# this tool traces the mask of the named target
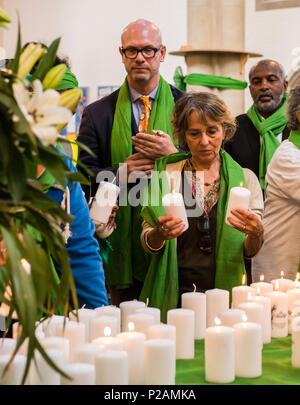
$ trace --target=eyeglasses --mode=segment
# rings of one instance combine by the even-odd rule
[[[160,48],[147,47],[139,49],[134,47],[122,48],[121,49],[122,53],[124,54],[126,58],[133,59],[135,59],[138,55],[141,52],[144,58],[147,59],[153,58],[157,52],[161,49],[162,46],[158,47]]]
[[[199,246],[200,251],[204,252],[205,253],[211,253],[212,251],[212,247],[210,231],[210,226],[209,217],[204,215],[204,216],[199,217],[197,221],[197,230],[199,231],[200,235],[200,248]]]

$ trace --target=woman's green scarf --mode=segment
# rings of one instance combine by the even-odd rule
[[[219,199],[217,209],[216,254],[216,266],[215,287],[231,291],[233,287],[241,283],[242,277],[245,272],[243,248],[244,250],[244,234],[225,223],[225,218],[230,191],[232,187],[240,186],[241,181],[245,186],[245,178],[242,168],[226,153],[222,153],[221,178]],[[153,255],[144,283],[140,298],[144,302],[148,297],[150,306],[161,308],[162,319],[165,323],[168,309],[177,308],[179,291],[178,284],[178,274],[177,253],[175,239],[166,241],[163,252]],[[143,206],[141,214],[144,220],[154,227],[158,217],[164,215],[164,210],[162,204],[162,196],[170,192],[165,170],[167,164],[174,163],[187,158],[187,153],[177,153],[156,160],[154,174],[158,171],[159,175],[153,175],[148,189],[148,206]],[[159,206],[151,205],[151,191],[156,198],[159,192]]]
[[[283,103],[281,107],[274,113],[266,119],[262,118],[255,105],[253,104],[247,112],[247,115],[261,136],[262,140],[260,149],[259,164],[259,179],[260,185],[263,191],[265,188],[265,177],[268,165],[275,151],[280,144],[280,143],[276,137],[279,134],[283,131],[286,125],[287,121],[285,114],[286,102],[287,97],[287,93],[285,93],[283,99]]]
[[[120,206],[116,218],[117,230],[109,238],[113,251],[110,252],[108,262],[106,274],[108,285],[123,288],[129,287],[132,283],[132,275],[138,280],[143,281],[149,264],[149,256],[143,249],[140,243],[141,222],[142,222],[140,215],[141,206],[131,207],[127,202],[127,206]],[[117,166],[125,161],[132,153],[132,128],[131,123],[132,111],[130,94],[127,81],[126,79],[120,89],[116,105],[112,130],[111,141],[111,154],[112,166]],[[147,132],[151,134],[152,129],[162,130],[172,138],[172,127],[170,121],[170,117],[174,104],[174,99],[169,84],[160,76],[160,81],[154,104],[151,113]]]
[[[300,130],[293,130],[292,132],[291,130],[288,140],[294,144],[294,145],[300,149]]]

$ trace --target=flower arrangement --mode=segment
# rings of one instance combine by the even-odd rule
[[[18,320],[21,332],[7,368],[24,341],[28,340],[27,362],[23,378],[24,384],[35,349],[38,350],[48,363],[58,371],[62,373],[47,355],[35,335],[37,322],[45,320],[59,311],[66,316],[71,309],[69,302],[70,295],[76,310],[78,306],[76,292],[60,223],[72,223],[72,218],[54,201],[45,194],[38,180],[39,167],[45,167],[60,185],[65,189],[67,179],[72,185],[72,181],[88,182],[80,173],[70,172],[61,153],[55,147],[55,143],[59,136],[59,131],[71,118],[71,110],[77,105],[82,92],[77,88],[61,94],[54,90],[61,80],[65,70],[65,65],[53,66],[60,39],[56,39],[46,50],[39,44],[30,44],[22,51],[19,25],[19,33],[14,59],[0,71],[0,137],[1,141],[0,156],[0,249],[1,253],[0,270],[0,306],[7,308],[7,331],[14,317]],[[5,28],[11,19],[0,9],[0,26]],[[54,262],[60,266],[61,273],[60,280],[55,271]],[[37,66],[31,76],[33,66]]]

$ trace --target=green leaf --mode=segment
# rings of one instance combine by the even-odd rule
[[[17,45],[13,63],[12,68],[13,73],[16,75],[18,71],[19,65],[19,61],[22,50],[21,45],[21,33],[20,22],[19,13],[18,16],[18,34]]]
[[[46,53],[42,56],[35,71],[31,77],[29,78],[30,82],[34,82],[33,81],[38,78],[42,81],[46,74],[53,65],[55,61],[57,50],[59,46],[60,40],[60,38],[55,39],[48,48]]]
[[[24,162],[21,154],[16,147],[12,146],[9,151],[9,160],[7,168],[8,168],[8,184],[14,204],[18,204],[23,197],[25,191],[26,185],[26,172]]]

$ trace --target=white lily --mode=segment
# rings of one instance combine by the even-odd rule
[[[29,123],[32,130],[39,138],[45,146],[54,143],[59,135],[56,126],[60,124],[67,124],[73,115],[70,110],[64,107],[58,106],[60,95],[58,92],[52,89],[47,90],[43,92],[43,87],[41,81],[37,79],[32,83],[33,91],[31,94],[22,83],[14,83],[13,88],[14,96],[25,117]]]

